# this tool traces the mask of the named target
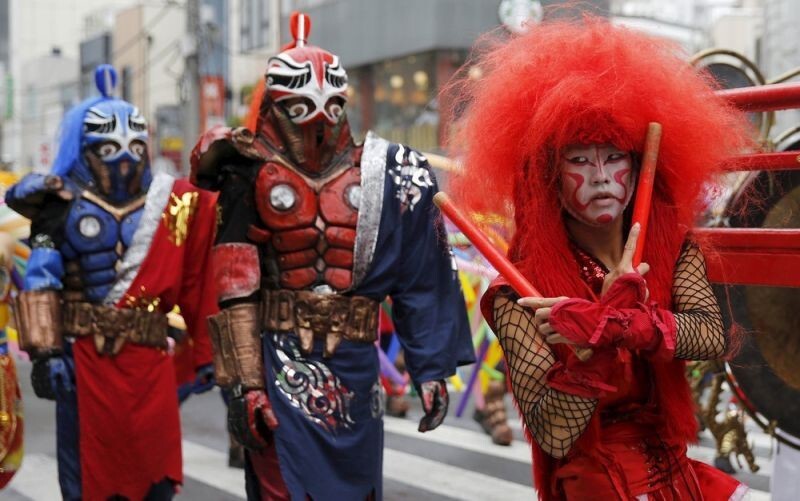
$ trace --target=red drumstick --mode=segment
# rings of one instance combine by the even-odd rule
[[[440,209],[459,229],[496,270],[506,279],[514,290],[522,297],[544,297],[521,273],[488,239],[483,233],[452,201],[446,193],[439,192],[432,197],[434,202]],[[592,355],[592,349],[576,349],[575,352],[579,359],[583,361],[588,360]]]
[[[661,124],[654,122],[649,123],[637,188],[636,197],[634,202],[632,224],[640,223],[640,231],[632,262],[634,269],[641,263],[649,216],[656,168],[662,131]]]
[[[487,260],[509,283],[514,290],[522,297],[543,297],[511,262],[493,245],[483,233],[454,203],[446,193],[440,191],[434,195],[433,201],[439,208],[455,225]]]

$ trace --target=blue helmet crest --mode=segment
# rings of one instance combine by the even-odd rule
[[[95,70],[95,84],[102,97],[111,97],[117,85],[117,73],[111,64],[100,64]]]

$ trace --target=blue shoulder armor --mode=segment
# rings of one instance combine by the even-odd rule
[[[57,176],[32,173],[27,175],[7,190],[5,197],[6,204],[15,211],[29,219],[34,219],[44,204],[48,195],[54,195],[66,200],[72,199],[76,188],[70,180]]]

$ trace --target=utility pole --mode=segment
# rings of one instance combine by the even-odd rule
[[[200,132],[200,38],[201,34],[200,17],[200,0],[186,0],[186,14],[187,28],[184,50],[185,61],[183,89],[183,118],[184,142],[182,160],[182,170],[184,174],[188,174],[190,167],[190,152],[198,139]]]
[[[280,0],[271,0],[269,7],[270,10],[269,15],[269,21],[272,28],[271,33],[271,40],[269,40],[271,51],[275,54],[279,53],[282,44],[281,31],[281,17]]]

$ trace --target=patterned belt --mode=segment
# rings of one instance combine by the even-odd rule
[[[66,334],[78,337],[93,336],[98,354],[116,355],[127,340],[139,345],[167,349],[167,341],[168,323],[166,315],[159,312],[153,312],[145,310],[121,308],[84,302],[64,301],[64,330]]]
[[[299,337],[301,350],[308,354],[312,350],[314,338],[325,340],[324,357],[332,356],[342,339],[362,343],[372,343],[377,339],[379,307],[379,303],[371,299],[360,296],[344,296],[336,294],[320,294],[309,291],[271,290],[263,289],[262,294],[262,304],[263,326],[265,330],[272,331],[295,332]]]

